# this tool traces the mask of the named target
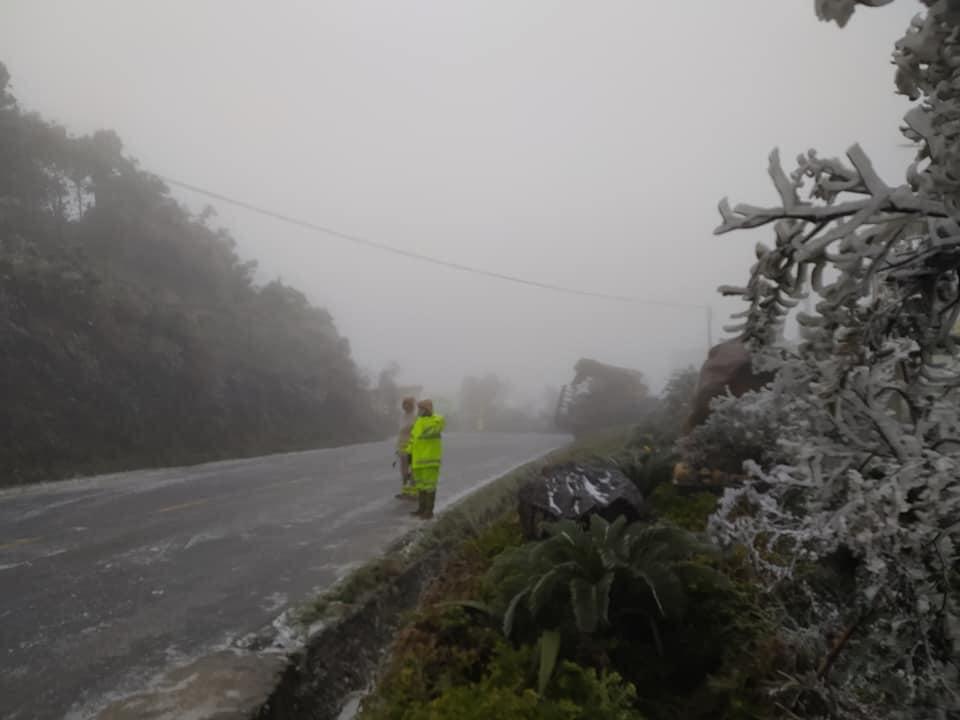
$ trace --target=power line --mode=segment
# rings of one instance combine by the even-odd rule
[[[413,251],[407,250],[356,235],[342,232],[333,228],[297,218],[171,178],[161,175],[155,176],[168,184],[266,216],[276,220],[317,232],[372,249],[459,271],[554,292],[626,303],[703,310],[709,306],[699,304],[649,300],[627,296],[603,293],[542,282],[514,275],[480,268],[438,258]]]

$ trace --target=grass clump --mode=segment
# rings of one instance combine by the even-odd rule
[[[500,720],[645,720],[635,707],[636,689],[614,672],[601,672],[569,662],[563,662],[558,669],[553,696],[543,697],[530,688],[530,678],[533,654],[529,645],[517,648],[501,643],[485,674],[478,682],[448,687],[431,700],[408,709],[401,715],[391,716],[397,720]]]
[[[714,494],[707,492],[700,492],[691,494],[683,493],[674,485],[669,483],[659,483],[649,496],[649,500],[655,513],[658,517],[679,527],[692,532],[702,532],[706,530],[709,517],[715,512],[718,500]]]

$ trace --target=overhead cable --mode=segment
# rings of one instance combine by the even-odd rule
[[[216,200],[289,224],[317,232],[368,248],[450,269],[512,283],[560,293],[627,303],[679,308],[704,309],[704,304],[651,300],[587,290],[538,281],[511,274],[476,267],[397,247],[272,210],[204,188],[161,175],[155,176],[170,185]]]

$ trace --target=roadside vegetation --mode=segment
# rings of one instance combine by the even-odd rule
[[[515,509],[508,510],[487,528],[463,541],[399,635],[375,693],[364,702],[363,720],[405,720],[417,718],[661,718],[778,717],[763,693],[763,683],[780,665],[776,604],[757,589],[750,565],[742,552],[719,552],[705,537],[707,516],[717,503],[711,493],[682,494],[668,483],[674,457],[649,451],[650,433],[635,429],[579,444],[578,459],[622,463],[642,483],[654,478],[647,492],[657,518],[628,525],[622,519],[609,523],[595,516],[587,527],[567,521],[551,526],[545,540],[524,543]]]

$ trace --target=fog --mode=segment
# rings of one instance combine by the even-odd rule
[[[658,387],[673,366],[700,362],[708,344],[704,310],[647,304],[643,301],[713,306],[717,339],[725,316],[738,305],[717,297],[716,286],[745,280],[757,241],[770,238],[769,229],[714,238],[717,201],[776,202],[765,170],[769,150],[779,145],[787,162],[810,146],[833,156],[859,140],[888,181],[898,182],[909,153],[896,129],[906,101],[893,95],[893,69],[883,64],[917,6],[905,1],[879,11],[861,10],[845,30],[817,22],[809,0],[694,0],[689,2],[529,0],[522,2],[237,0],[149,3],[126,0],[5,0],[0,7],[0,61],[7,63],[20,104],[81,133],[113,127],[145,169],[372,240],[470,266],[584,290],[635,297],[633,304],[562,294],[438,267],[361,247],[215,202],[219,222],[232,231],[243,256],[258,259],[262,281],[280,277],[332,312],[360,364],[373,375],[394,360],[403,380],[425,385],[429,393],[453,395],[463,375],[496,371],[529,397],[568,380],[581,355],[640,369]],[[174,188],[176,196],[199,211],[209,200]]]

